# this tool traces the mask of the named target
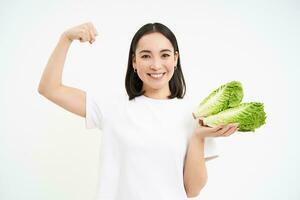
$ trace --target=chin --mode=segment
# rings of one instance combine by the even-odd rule
[[[155,84],[149,85],[148,83],[148,87],[154,90],[160,90],[164,88],[165,87],[167,86],[165,84],[153,85]]]

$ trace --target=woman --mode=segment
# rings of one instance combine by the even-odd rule
[[[102,130],[99,184],[96,200],[182,200],[198,196],[201,190],[205,186],[207,179],[207,173],[205,163],[205,159],[216,155],[212,151],[213,145],[209,143],[213,137],[228,136],[237,130],[237,124],[222,125],[212,128],[203,124],[201,120],[195,124],[191,114],[193,107],[190,102],[184,100],[185,92],[185,83],[181,67],[179,50],[175,36],[168,27],[160,23],[149,23],[141,27],[133,37],[130,48],[125,84],[127,94],[112,98],[104,96],[97,98],[96,94],[67,86],[62,84],[62,71],[68,49],[73,40],[93,43],[97,34],[96,30],[92,23],[85,23],[67,30],[62,35],[47,64],[39,85],[39,93],[48,99],[67,110],[85,118],[86,122],[86,128],[98,128]]]

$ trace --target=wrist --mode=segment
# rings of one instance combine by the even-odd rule
[[[205,138],[202,134],[196,133],[194,132],[191,139],[196,140],[200,142],[204,142]]]
[[[60,40],[61,40],[68,43],[72,43],[72,42],[71,38],[70,40],[66,33],[65,31],[64,34],[63,32],[60,38]]]

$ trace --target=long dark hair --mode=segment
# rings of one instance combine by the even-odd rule
[[[169,82],[169,87],[172,94],[167,98],[171,99],[175,97],[182,99],[185,95],[186,91],[186,86],[180,63],[180,55],[178,46],[176,38],[172,31],[166,26],[160,23],[149,23],[142,26],[136,33],[133,38],[131,42],[129,53],[127,70],[125,80],[125,84],[126,90],[130,100],[145,93],[145,91],[142,91],[143,82],[134,71],[132,64],[133,55],[135,55],[136,47],[137,49],[137,44],[141,37],[147,34],[152,33],[158,32],[162,34],[167,38],[168,38],[172,45],[174,49],[174,54],[177,50],[178,54],[177,67],[172,77]]]

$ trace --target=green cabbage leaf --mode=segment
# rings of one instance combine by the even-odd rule
[[[220,112],[229,108],[235,107],[239,105],[243,98],[243,91],[242,84],[238,81],[232,81],[222,85],[216,89],[212,92],[205,98],[203,100],[194,111],[193,114],[194,118],[205,117],[207,116],[216,114]]]
[[[238,131],[242,132],[246,132],[250,131],[255,132],[255,129],[258,128],[264,124],[266,119],[266,114],[264,110],[264,104],[259,102],[251,102],[249,103],[242,103],[234,108],[230,108],[213,115],[203,118],[203,123],[208,126],[213,127],[223,124],[225,125],[231,123],[238,123],[239,127]]]

